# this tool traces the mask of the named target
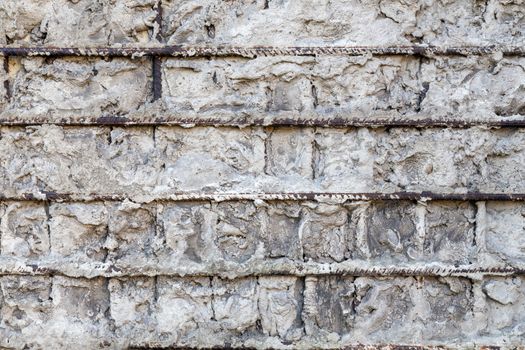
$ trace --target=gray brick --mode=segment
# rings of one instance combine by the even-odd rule
[[[138,345],[142,342],[155,340],[154,332],[155,328],[154,310],[155,306],[155,291],[156,287],[154,278],[123,278],[121,279],[110,279],[108,285],[108,289],[110,293],[110,314],[116,328],[115,332],[119,338],[125,339],[129,344]]]
[[[191,337],[191,333],[209,327],[209,323],[213,316],[211,279],[206,277],[189,279],[172,279],[159,277],[157,286],[158,296],[155,313],[157,325],[157,332],[161,334],[167,343],[184,343],[187,338]]]
[[[13,113],[19,113],[19,119],[56,113],[58,116],[67,118],[87,116],[94,117],[113,116],[134,111],[150,100],[150,68],[145,59],[133,60],[118,58],[103,60],[95,58],[38,58],[22,58],[16,71],[12,73],[13,77],[12,102],[9,106]]]
[[[42,258],[49,254],[50,246],[50,241],[47,223],[47,217],[44,204],[40,203],[13,203],[6,206],[1,222],[1,247],[2,255],[16,257],[25,258],[31,260]]]
[[[259,292],[257,279],[253,278],[249,278],[232,280],[225,280],[218,278],[213,278],[212,282],[213,292],[213,298],[212,303],[214,319],[219,325],[224,332],[229,332],[233,336],[238,336],[244,333],[250,332],[257,333],[257,321],[259,320],[258,301]],[[224,335],[218,334],[219,338]]]
[[[377,154],[374,175],[377,180],[384,181],[387,186],[403,190],[455,191],[464,190],[486,192],[509,192],[520,191],[522,182],[509,180],[521,178],[523,170],[518,164],[523,156],[522,149],[524,133],[519,130],[485,131],[473,128],[468,134],[459,129],[445,129],[441,130],[427,129],[419,132],[414,130],[394,129],[380,134],[376,150]]]
[[[427,341],[443,341],[455,339],[460,340],[467,334],[471,326],[474,303],[472,295],[472,283],[469,279],[455,278],[446,278],[425,278],[422,282],[421,287],[426,307],[424,313],[420,315],[423,325],[423,338]]]
[[[491,258],[501,263],[515,265],[522,265],[525,261],[525,207],[522,203],[502,202],[487,202],[486,207],[485,249]]]
[[[482,290],[485,297],[485,305],[486,311],[484,314],[485,322],[485,326],[481,333],[482,336],[492,335],[502,337],[511,337],[520,341],[525,333],[524,325],[525,319],[525,304],[524,300],[525,290],[525,282],[523,276],[507,277],[494,277],[485,279],[482,283]]]
[[[313,171],[312,167],[313,161],[313,143],[314,139],[311,129],[298,130],[290,128],[279,128],[271,131],[268,137],[266,154],[267,158],[266,171],[268,174],[280,177],[287,177],[302,181],[309,179],[313,176]]]
[[[366,341],[378,343],[387,338],[394,342],[400,343],[405,342],[409,339],[417,339],[419,335],[415,334],[411,324],[413,317],[412,315],[414,306],[411,298],[411,291],[414,282],[413,278],[396,278],[374,279],[366,277],[355,278],[354,284],[356,289],[355,294],[354,339],[358,342],[364,342]]]
[[[352,222],[350,213],[340,205],[328,205],[320,204],[305,212],[302,219],[300,234],[303,244],[303,255],[305,260],[311,260],[319,262],[340,262],[350,258],[351,253],[354,249],[354,245],[356,232],[356,222]]]
[[[394,202],[385,201],[372,203],[368,208],[366,214],[366,234],[365,247],[358,247],[356,256],[363,259],[370,258],[375,261],[394,262],[398,262],[413,261],[419,258],[420,253],[418,248],[416,226],[415,205],[410,202],[402,202],[398,201]]]
[[[328,119],[344,116],[367,118],[381,116],[410,117],[418,115],[428,118],[485,119],[522,115],[524,93],[521,83],[525,76],[522,68],[525,59],[517,57],[448,57],[426,58],[391,56],[369,57],[322,56],[318,57],[259,57],[254,59],[222,58],[211,61],[204,59],[179,60],[167,59],[164,65],[164,93],[163,100],[168,108],[195,118],[225,116],[240,119],[239,112],[243,118],[270,120],[276,116],[308,119],[311,115]]]
[[[319,277],[306,277],[305,289],[303,319],[305,323],[305,327],[306,335],[315,337],[321,334],[328,335],[335,332],[338,336],[352,332],[355,315],[356,298],[354,281],[354,277],[328,276],[321,276]]]
[[[155,223],[156,214],[154,206],[141,206],[137,204],[129,202],[125,202],[120,204],[116,204],[108,208],[109,213],[108,236],[103,246],[108,250],[107,259],[110,262],[114,262],[118,266],[155,266],[157,262],[156,251],[160,244],[160,238],[156,236]]]
[[[4,193],[8,194],[44,191],[67,193],[97,193],[120,192],[125,187],[137,193],[156,180],[159,167],[155,154],[151,151],[152,129],[141,129],[138,134],[132,129],[125,131],[121,129],[72,127],[64,128],[53,126],[40,126],[42,127],[14,128],[2,128],[3,139],[0,147],[7,152],[2,155],[2,160],[6,162],[4,173]]]
[[[130,1],[118,0],[114,1],[104,0],[95,2],[86,0],[75,1],[59,0],[54,1],[22,0],[15,2],[1,2],[0,7],[0,18],[3,24],[0,28],[0,36],[7,44],[26,45],[74,46],[81,46],[136,43],[145,43],[149,41],[153,33],[154,21],[156,12],[154,10],[155,0],[136,0]]]
[[[347,129],[345,130],[320,130],[316,135],[315,139],[317,154],[315,169],[315,179],[320,182],[322,188],[328,190],[333,190],[347,188],[355,192],[364,191],[374,187],[374,165],[373,161],[374,157],[373,149],[377,140],[374,138],[375,134],[368,129]]]
[[[258,303],[263,333],[270,336],[278,336],[288,341],[295,340],[301,337],[302,333],[301,325],[300,300],[304,286],[301,280],[294,277],[284,276],[266,276],[264,277],[259,277],[258,282],[260,286],[260,298]]]
[[[255,175],[264,173],[264,136],[259,130],[244,130],[225,128],[193,128],[189,133],[186,129],[161,127],[157,131],[157,143],[164,161],[159,179],[160,187],[190,191],[211,191],[219,189],[232,189],[238,186],[254,186],[253,180]]]
[[[474,233],[475,209],[473,205],[469,203],[459,202],[430,202],[427,206],[427,212],[425,217],[426,225],[424,252],[425,259],[439,261],[454,264],[469,264],[473,257],[474,245],[473,247]]]
[[[108,233],[108,212],[105,206],[101,203],[74,203],[76,204],[55,203],[50,206],[50,218],[49,222],[51,241],[51,252],[57,256],[64,259],[77,259],[81,261],[98,261],[103,262],[107,256],[107,252],[105,245]]]
[[[46,322],[48,335],[54,338],[57,347],[68,347],[75,346],[80,340],[86,347],[107,347],[111,340],[111,336],[109,332],[109,321],[106,316],[109,311],[110,303],[106,280],[102,278],[90,279],[91,280],[54,276],[51,296],[53,303],[52,317]]]
[[[266,253],[271,258],[275,258],[286,257],[295,260],[299,260],[303,258],[302,247],[301,241],[299,237],[299,233],[302,217],[302,206],[296,202],[270,202],[265,211],[266,212],[261,223],[263,226],[262,238]]]
[[[261,235],[260,227],[256,207],[250,202],[240,204],[233,202],[218,203],[216,207],[212,208],[216,214],[216,219],[214,223],[215,243],[221,254],[224,259],[229,261],[244,262],[254,255],[258,247],[258,239]]]
[[[2,291],[1,302],[1,317],[2,325],[0,342],[0,346],[6,347],[10,347],[22,344],[27,344],[33,346],[38,346],[41,340],[36,337],[31,337],[28,340],[27,334],[42,335],[43,326],[52,310],[52,300],[50,295],[51,289],[51,280],[49,277],[37,276],[3,276],[0,280]]]

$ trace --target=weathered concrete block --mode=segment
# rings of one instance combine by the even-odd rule
[[[50,240],[47,219],[46,210],[43,203],[12,203],[5,207],[1,221],[1,251],[3,256],[23,257],[31,260],[45,257],[49,254],[50,246]]]
[[[206,277],[187,279],[172,279],[164,277],[158,277],[157,288],[158,297],[156,305],[155,315],[157,323],[157,331],[168,344],[183,344],[191,337],[191,333],[200,329],[208,329],[211,320],[213,316],[211,279]]]
[[[474,241],[475,219],[476,211],[473,204],[464,202],[429,202],[426,208],[425,220],[426,224],[424,250],[424,256],[426,260],[438,261],[453,264],[468,264],[472,262],[474,249]]]
[[[212,208],[216,216],[214,224],[215,243],[221,254],[223,259],[242,263],[252,257],[255,253],[259,244],[259,237],[261,237],[260,225],[258,224],[260,215],[258,215],[257,210],[253,203],[249,202],[242,203],[230,202],[221,202]]]
[[[516,57],[443,57],[419,59],[415,57],[388,56],[374,57],[321,56],[317,57],[260,57],[253,59],[232,58],[211,60],[201,59],[182,60],[166,59],[164,66],[164,93],[163,100],[168,108],[197,118],[235,115],[240,112],[252,119],[268,119],[277,115],[282,115],[306,118],[313,115],[329,118],[340,115],[350,115],[366,118],[377,116],[412,116],[418,114],[434,118],[484,119],[522,115],[524,111],[524,91],[521,83],[525,77],[523,70],[524,58]]]
[[[331,205],[320,204],[312,205],[311,209],[304,212],[299,232],[303,245],[303,256],[305,260],[311,260],[319,262],[340,262],[350,258],[354,247],[356,232],[356,222],[352,222],[350,213],[343,207],[339,205]]]
[[[525,207],[522,203],[504,202],[487,202],[486,207],[486,227],[484,247],[491,257],[497,261],[507,264],[525,264]]]
[[[474,300],[472,294],[472,283],[469,279],[443,277],[445,278],[424,278],[422,282],[418,287],[422,289],[422,293],[424,301],[424,308],[419,315],[423,325],[422,338],[426,341],[450,341],[454,339],[459,340],[463,339],[468,333],[472,326],[472,316],[474,305]]]
[[[267,276],[257,278],[260,288],[259,309],[263,334],[271,336],[278,336],[288,341],[297,340],[302,336],[303,331],[301,325],[300,301],[304,287],[302,280],[294,277],[284,276]]]
[[[487,131],[480,129],[472,128],[468,134],[459,129],[454,130],[448,129],[439,130],[429,129],[419,131],[400,129],[392,129],[387,132],[378,134],[377,151],[374,176],[387,186],[392,185],[399,190],[457,191],[461,189],[484,192],[518,192],[522,187],[521,182],[508,181],[524,173],[515,161],[521,161],[523,154],[523,141],[525,133],[521,131],[509,130]]]
[[[525,72],[522,68],[525,64],[525,58],[505,58],[501,57],[441,57],[429,60],[424,60],[420,67],[421,71],[418,77],[424,87],[420,96],[419,106],[421,113],[434,117],[446,117],[450,115],[460,115],[464,118],[474,118],[480,114],[506,117],[525,115],[525,90],[522,83],[525,78]]]
[[[356,257],[363,259],[371,259],[375,261],[390,262],[399,262],[412,261],[419,258],[420,252],[418,245],[416,226],[417,219],[415,213],[416,208],[414,204],[410,202],[400,201],[393,202],[387,201],[382,202],[373,202],[367,209],[365,213],[365,230],[366,239],[360,240],[356,250]]]
[[[44,276],[3,276],[0,280],[2,291],[2,304],[1,308],[2,326],[6,327],[6,333],[0,342],[1,346],[8,346],[8,340],[21,341],[22,334],[27,334],[36,333],[41,330],[46,318],[52,310],[51,287],[51,278]],[[38,343],[38,339],[34,339],[33,342]]]
[[[264,248],[268,257],[275,258],[286,257],[295,260],[301,260],[303,257],[303,250],[302,243],[299,236],[299,232],[302,218],[302,206],[296,202],[270,202],[265,210],[266,214],[261,221],[262,228],[262,239],[264,243]]]
[[[303,45],[387,45],[416,43],[439,44],[485,44],[494,42],[516,44],[523,43],[523,28],[519,25],[525,14],[519,0],[482,3],[473,0],[457,2],[433,1],[424,2],[412,1],[401,2],[395,1],[318,1],[307,4],[290,1],[240,1],[230,5],[219,1],[190,0],[182,1],[169,0],[163,1],[164,15],[164,34],[170,43],[202,44],[207,43],[219,44],[284,46]]]
[[[109,294],[106,280],[102,278],[89,279],[91,280],[54,276],[51,294],[52,302],[52,317],[46,322],[46,331],[47,337],[43,337],[48,344],[55,344],[59,349],[78,345],[79,339],[84,346],[101,348],[108,347],[111,343],[112,338],[111,331],[111,326],[107,317],[110,305]]]
[[[163,156],[164,161],[159,181],[160,188],[180,189],[187,191],[211,191],[219,189],[230,190],[238,186],[254,186],[254,176],[264,173],[264,135],[260,130],[254,129],[243,130],[228,128],[193,128],[190,132],[182,128],[174,128],[162,127],[157,130],[157,144]]]
[[[46,191],[61,193],[88,193],[107,194],[109,190],[117,194],[127,187],[128,193],[140,193],[157,181],[157,176],[160,171],[160,166],[153,148],[153,133],[151,128],[141,129],[123,129],[68,127],[47,126],[38,127],[18,128],[2,128],[3,138],[0,142],[0,146],[5,152],[1,156],[7,166],[0,170],[4,174],[5,194]]]
[[[52,1],[25,0],[13,2],[1,2],[0,7],[0,18],[3,24],[0,28],[1,44],[29,45],[74,46],[85,46],[136,43],[145,43],[151,40],[153,31],[156,12],[154,8],[157,0],[104,0],[95,2],[86,0],[74,1],[60,0]]]
[[[165,242],[159,249],[158,254],[160,260],[167,264],[185,260],[197,263],[205,262],[214,258],[216,254],[213,248],[213,242],[214,236],[211,229],[214,218],[211,217],[210,205],[197,202],[183,203],[160,205],[157,208],[157,231],[163,234]]]
[[[340,111],[368,114],[375,112],[387,112],[393,109],[406,112],[416,108],[420,92],[423,88],[418,80],[418,61],[412,58],[392,57],[377,58],[336,56],[332,57],[261,57],[253,59],[217,59],[212,61],[197,59],[183,61],[168,59],[164,65],[164,101],[168,107],[198,116],[240,112],[260,118],[263,113],[266,117],[277,113],[290,112],[307,116],[314,113],[330,115]]]
[[[46,115],[50,113],[60,113],[65,117],[97,116],[101,117],[121,114],[136,110],[142,105],[150,100],[150,67],[145,59],[133,60],[118,58],[103,60],[92,58],[22,58],[20,62],[16,67],[17,71],[11,73],[13,77],[13,98],[9,108],[20,112],[20,117],[30,118],[35,115]]]
[[[6,87],[10,86],[9,85],[9,78],[8,73],[5,68],[5,62],[8,62],[6,58],[2,58],[0,61],[0,111],[2,111],[5,107],[8,101],[8,91]]]
[[[122,278],[120,279],[110,279],[108,283],[108,288],[110,295],[110,317],[114,322],[116,335],[125,343],[135,345],[139,345],[157,339],[154,332],[156,321],[154,318],[155,302],[155,291],[156,287],[154,278]]]
[[[103,262],[107,256],[107,252],[105,245],[108,234],[108,212],[103,203],[77,203],[73,204],[59,203],[54,203],[49,207],[50,217],[49,223],[51,242],[51,253],[58,257],[66,259],[68,258],[86,261],[98,261]]]
[[[319,277],[307,277],[305,283],[303,317],[306,335],[317,338],[317,337],[328,336],[335,333],[336,339],[352,331],[355,314],[354,308],[357,304],[355,291],[354,278],[345,276],[321,276]]]
[[[352,339],[356,342],[363,342],[378,343],[387,338],[394,342],[400,343],[409,339],[417,339],[417,335],[412,327],[412,315],[414,306],[411,299],[411,290],[414,282],[414,278],[394,278],[374,279],[366,277],[360,277],[355,279],[354,283],[355,287],[355,313],[353,326]],[[412,338],[409,338],[408,333]]]
[[[480,335],[485,336],[490,335],[504,337],[512,337],[519,341],[522,340],[525,333],[525,304],[524,300],[525,290],[525,279],[521,276],[507,278],[501,277],[493,277],[485,279],[482,283],[481,289],[486,297],[484,307],[486,308],[485,319],[485,323]]]
[[[331,190],[346,188],[356,192],[365,191],[373,187],[374,165],[373,159],[374,159],[373,149],[377,141],[372,133],[367,129],[358,129],[336,130],[321,130],[316,134],[315,141],[315,145],[317,153],[314,176],[316,180],[320,182],[322,189]]]
[[[113,205],[109,209],[108,237],[105,242],[103,247],[107,249],[107,260],[121,266],[139,266],[156,265],[157,260],[155,253],[161,241],[157,237],[155,227],[156,214],[154,206],[140,205],[127,201],[120,204]]]
[[[295,178],[299,181],[313,177],[313,171],[312,167],[314,159],[313,145],[314,139],[312,129],[306,129],[300,130],[289,128],[280,128],[269,131],[266,153],[267,158],[266,163],[266,173],[274,176]]]
[[[213,278],[212,282],[213,294],[212,304],[214,319],[218,324],[221,330],[218,335],[219,338],[223,337],[228,333],[235,337],[248,332],[257,333],[257,322],[260,318],[258,309],[259,293],[258,282],[256,278],[248,278],[232,280],[225,280],[218,278]]]

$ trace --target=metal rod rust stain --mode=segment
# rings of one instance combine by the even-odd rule
[[[525,201],[525,193],[484,193],[478,192],[456,193],[440,193],[424,191],[419,192],[368,193],[332,192],[294,192],[272,193],[207,193],[185,192],[170,193],[151,197],[142,196],[137,199],[129,196],[118,194],[78,194],[47,192],[43,192],[36,194],[29,193],[17,196],[0,195],[0,200],[9,201],[76,201],[81,202],[104,201],[122,201],[128,199],[136,202],[168,201],[223,201],[246,200],[289,201],[299,201],[303,200],[312,201],[334,200],[345,201],[403,200],[422,201],[442,200],[447,201]]]
[[[447,47],[418,45],[408,46],[344,46],[290,47],[270,47],[256,46],[248,47],[226,46],[195,46],[171,45],[169,46],[145,47],[88,47],[84,48],[76,47],[0,47],[0,54],[14,56],[94,56],[131,57],[154,56],[189,57],[232,56],[251,58],[261,56],[310,56],[341,55],[356,56],[369,54],[376,55],[450,55],[454,56],[481,55],[500,53],[511,56],[525,56],[525,46],[500,46],[496,45],[484,46],[451,46]]]
[[[186,126],[190,125],[199,126],[228,127],[271,126],[322,127],[338,128],[357,127],[409,127],[432,128],[436,127],[465,128],[478,126],[500,128],[520,128],[525,127],[525,119],[473,120],[452,119],[448,120],[430,118],[422,119],[402,119],[398,118],[384,119],[348,119],[336,117],[332,118],[310,118],[306,119],[284,118],[267,119],[261,118],[248,119],[242,118],[226,120],[218,118],[190,118],[172,117],[168,115],[164,117],[140,118],[135,119],[122,116],[85,117],[80,121],[73,118],[65,118],[54,121],[48,118],[18,119],[0,119],[0,126],[35,126],[43,124],[65,126],[143,126],[147,127],[154,126]]]

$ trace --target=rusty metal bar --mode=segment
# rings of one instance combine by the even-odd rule
[[[44,56],[48,57],[67,56],[134,57],[153,56],[188,57],[232,56],[252,58],[262,56],[316,56],[337,55],[356,56],[369,54],[376,55],[421,55],[425,56],[444,55],[460,56],[477,55],[484,55],[498,53],[510,56],[525,56],[525,46],[502,46],[498,45],[480,46],[428,46],[424,45],[402,46],[327,46],[305,47],[269,47],[257,46],[249,47],[227,46],[196,46],[172,45],[170,46],[133,47],[88,47],[84,48],[74,47],[0,47],[0,54],[12,56]]]
[[[339,348],[322,348],[326,350],[443,350],[450,349],[450,346],[434,345],[415,345],[393,344],[380,344],[374,345],[356,344],[354,345],[349,345]],[[198,347],[176,346],[161,347],[155,346],[131,346],[128,350],[255,350],[258,348],[241,346],[209,347]],[[491,349],[498,350],[500,347],[484,346],[480,346],[480,349],[486,350]]]
[[[43,191],[38,193],[28,193],[17,196],[0,194],[0,200],[7,201],[54,201],[58,202],[67,201],[89,202],[96,201],[122,201],[128,199],[138,203],[157,201],[223,201],[246,200],[287,201],[299,201],[303,200],[314,201],[359,201],[392,200],[433,201],[441,200],[446,201],[525,201],[525,193],[488,193],[478,192],[456,193],[439,193],[427,191],[419,192],[366,193],[337,192],[300,192],[264,193],[211,193],[179,192],[148,196],[142,195],[137,197],[120,194],[79,194],[48,192]]]
[[[244,117],[236,118],[189,118],[169,115],[163,116],[156,115],[151,117],[145,116],[138,118],[119,116],[88,117],[76,118],[54,118],[36,116],[30,119],[24,118],[0,118],[0,126],[35,126],[45,124],[64,126],[142,126],[148,127],[155,126],[198,126],[233,127],[268,126],[285,127],[289,126],[300,127],[326,127],[335,128],[358,127],[395,127],[440,128],[444,127],[455,128],[467,128],[479,126],[494,128],[520,128],[525,127],[525,118],[519,119],[495,119],[491,120],[475,119],[466,120],[456,119],[419,118],[370,118],[366,119],[358,118],[325,117],[321,118],[248,118]],[[158,97],[162,93],[159,86],[157,91]]]
[[[282,276],[291,275],[301,277],[315,276],[319,277],[336,275],[340,276],[399,277],[409,276],[430,277],[454,277],[477,278],[484,276],[504,276],[525,275],[524,267],[504,266],[485,267],[477,266],[445,266],[441,265],[389,266],[374,265],[368,261],[360,260],[350,260],[340,263],[330,264],[292,261],[285,259],[268,260],[263,264],[259,262],[254,262],[250,265],[242,264],[229,264],[227,268],[213,263],[205,264],[192,269],[169,266],[161,269],[157,264],[135,266],[121,266],[117,263],[102,263],[98,262],[88,263],[79,266],[77,261],[61,260],[30,262],[22,259],[2,258],[0,260],[0,275],[60,275],[70,277],[94,278],[99,277],[111,278],[126,277],[151,277],[156,276],[179,277],[206,277],[213,276],[229,278],[238,278],[268,276]]]

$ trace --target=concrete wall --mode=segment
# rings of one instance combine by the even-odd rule
[[[525,56],[492,49],[479,55],[384,54],[250,57],[155,57],[156,71],[150,57],[76,57],[8,56],[0,73],[0,145],[0,348],[103,349],[174,347],[327,348],[393,344],[473,348],[488,345],[515,348],[525,342],[525,129]],[[0,2],[0,47],[160,47],[164,45],[307,46],[356,46],[435,45],[440,47],[481,46],[522,47],[525,43],[525,3],[521,0],[412,1],[168,0],[7,0]],[[431,120],[430,126],[409,125]]]

